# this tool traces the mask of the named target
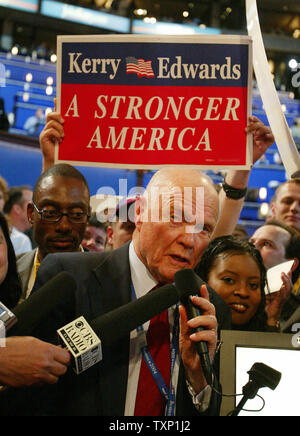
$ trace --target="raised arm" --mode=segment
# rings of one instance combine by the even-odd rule
[[[56,142],[60,143],[63,139],[64,135],[64,131],[63,127],[64,121],[60,113],[56,112],[52,112],[47,115],[46,122],[45,126],[40,135],[40,146],[43,156],[43,165],[42,170],[43,172],[50,167],[54,165],[54,154],[55,146]]]
[[[220,210],[218,223],[213,233],[212,238],[225,235],[232,234],[238,221],[244,202],[245,197],[238,199],[229,198],[225,193],[223,189],[221,189],[219,194]],[[252,133],[253,137],[253,164],[262,157],[265,152],[274,143],[274,137],[270,128],[265,126],[257,117],[253,116],[249,118],[249,123],[245,130],[246,133]],[[226,175],[225,180],[228,186],[241,190],[247,188],[251,171],[241,170],[231,170]]]

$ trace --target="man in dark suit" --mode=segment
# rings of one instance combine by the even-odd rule
[[[27,209],[28,221],[33,225],[33,235],[38,247],[29,252],[17,256],[17,267],[22,285],[22,300],[26,299],[30,296],[35,280],[36,273],[42,260],[50,253],[63,252],[83,251],[81,244],[87,224],[90,212],[90,198],[89,187],[85,178],[77,169],[70,165],[66,164],[58,164],[51,167],[40,175],[35,185],[33,192],[33,201],[28,204]]]
[[[166,168],[157,172],[150,182],[144,195],[136,201],[135,223],[136,227],[132,242],[112,252],[88,253],[49,254],[40,266],[36,281],[37,288],[47,281],[61,270],[68,270],[77,280],[76,301],[76,315],[83,315],[89,321],[132,300],[132,284],[137,298],[145,294],[158,284],[172,283],[176,272],[181,269],[195,267],[208,243],[218,217],[218,195],[209,178],[195,171],[171,168]],[[103,361],[79,376],[75,376],[71,371],[59,382],[55,413],[67,415],[106,415],[113,416],[138,414],[135,409],[142,357],[134,331],[130,336],[103,350]],[[196,341],[203,340],[208,343],[210,357],[213,361],[216,348],[218,323],[216,317],[216,311],[219,322],[219,328],[230,328],[230,316],[227,306],[213,293],[209,295],[206,289],[201,287],[201,297],[193,297],[193,302],[202,310],[203,315],[188,321],[185,309],[179,306],[180,322],[179,352],[171,379],[176,389],[176,415],[191,415],[201,413],[212,415],[217,415],[219,411],[219,396],[208,386],[204,377],[201,364],[195,345]],[[174,321],[174,308],[170,308],[168,315],[171,326]],[[203,331],[193,334],[191,327],[205,326]],[[188,187],[192,195],[185,194]],[[197,195],[201,191],[202,201]],[[216,377],[213,384],[218,387]],[[199,207],[199,200],[203,208]]]

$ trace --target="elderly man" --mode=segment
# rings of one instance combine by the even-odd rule
[[[144,295],[154,288],[165,283],[172,283],[176,272],[185,268],[194,269],[213,234],[219,215],[219,199],[211,180],[203,174],[189,169],[163,168],[153,176],[143,196],[139,197],[135,204],[135,228],[132,241],[111,252],[50,254],[42,263],[38,272],[36,283],[37,289],[53,276],[62,270],[68,270],[77,280],[76,296],[77,306],[76,314],[81,314],[90,320]],[[125,416],[165,415],[166,401],[155,384],[151,372],[145,365],[136,332],[132,332],[125,338],[103,350],[103,362],[77,378],[70,371],[60,385],[58,412],[67,415],[104,415]],[[192,302],[200,308],[201,315],[189,320],[184,307],[179,306],[179,337],[171,334],[179,348],[175,364],[171,372],[167,371],[165,382],[169,394],[171,384],[176,394],[174,414],[184,416],[197,414],[218,415],[220,399],[215,389],[207,385],[195,342],[202,341],[207,342],[211,361],[213,361],[217,342],[217,329],[230,328],[230,315],[227,305],[212,291],[208,292],[204,285],[200,290],[200,296],[192,296]],[[61,141],[63,133],[62,118],[58,113],[48,118],[44,132],[41,136],[44,158],[44,168],[52,165],[53,140]],[[232,172],[227,178],[226,198],[234,202],[242,196],[250,172]],[[263,152],[274,140],[270,130],[254,118],[247,129],[254,134],[256,148],[261,148],[257,155]],[[176,325],[176,308],[168,309],[167,318],[169,322],[167,337]],[[147,333],[147,340],[151,335],[154,342],[162,336],[162,324],[155,334],[150,335],[152,321],[143,326]],[[192,328],[205,327],[195,334]],[[218,388],[217,378],[214,376],[214,386]],[[165,370],[157,363],[159,373]],[[146,386],[139,386],[146,379]]]
[[[132,288],[137,299],[144,295],[156,286],[173,282],[175,273],[184,268],[194,268],[207,244],[216,224],[218,216],[218,197],[214,187],[209,178],[195,171],[166,168],[157,172],[150,182],[144,195],[136,201],[135,221],[136,225],[132,241],[111,252],[77,254],[77,253],[48,255],[39,268],[36,284],[37,288],[61,270],[68,270],[76,279],[78,286],[76,292],[78,312],[90,320],[132,300]],[[83,377],[75,378],[71,372],[65,380],[67,385],[61,384],[64,409],[57,413],[88,415],[163,415],[166,403],[162,398],[162,409],[151,409],[160,403],[161,397],[159,390],[147,399],[147,392],[142,404],[150,407],[150,410],[140,409],[139,394],[139,383],[140,373],[143,369],[142,354],[139,348],[135,332],[110,348],[103,350],[103,363],[86,372]],[[220,328],[230,328],[230,315],[226,305],[214,292],[208,293],[207,288],[201,287],[201,296],[191,298],[202,312],[201,316],[188,320],[184,307],[179,307],[180,321],[179,351],[174,369],[168,376],[175,387],[176,394],[176,415],[185,415],[203,413],[217,415],[219,410],[219,397],[206,383],[199,356],[194,343],[201,340],[207,342],[211,360],[213,360],[217,341],[217,314]],[[168,310],[168,322],[173,326],[176,307]],[[204,210],[199,209],[197,193],[199,189],[202,196]],[[188,186],[193,194],[187,197],[184,190]],[[201,332],[193,333],[192,328],[205,327]],[[149,389],[152,388],[152,377],[150,373]],[[162,196],[161,192],[169,192],[168,196]],[[148,323],[143,328],[148,329]]]

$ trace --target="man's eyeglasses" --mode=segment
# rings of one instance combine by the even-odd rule
[[[62,218],[63,216],[67,216],[68,220],[73,223],[79,224],[82,223],[86,223],[88,219],[90,216],[88,213],[79,211],[73,212],[68,212],[64,213],[57,210],[47,209],[39,210],[35,204],[36,203],[32,202],[34,207],[41,217],[41,219],[47,222],[59,222]]]

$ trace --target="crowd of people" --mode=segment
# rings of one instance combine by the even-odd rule
[[[156,317],[142,326],[147,346],[140,347],[141,335],[135,330],[103,351],[104,360],[79,377],[69,368],[71,360],[68,352],[56,344],[56,332],[50,337],[43,337],[43,323],[51,324],[51,317],[43,321],[33,337],[7,337],[5,347],[0,348],[0,383],[4,386],[2,414],[52,415],[161,416],[167,412],[178,415],[218,415],[220,410],[217,347],[220,330],[229,329],[279,333],[287,330],[288,321],[300,308],[300,179],[292,179],[279,186],[271,203],[272,216],[250,237],[238,231],[237,224],[244,202],[250,171],[229,170],[219,193],[210,178],[202,172],[165,166],[151,178],[144,195],[124,200],[116,207],[111,222],[101,223],[91,208],[89,186],[81,172],[69,164],[54,164],[54,145],[63,141],[63,118],[58,112],[48,114],[46,124],[40,136],[43,164],[42,172],[32,190],[29,186],[8,187],[4,179],[0,179],[0,301],[11,309],[27,300],[60,271],[69,271],[76,281],[74,318],[82,314],[89,321],[145,295],[154,288],[174,282],[175,273],[182,269],[193,269],[206,283],[191,300],[202,314],[189,320],[185,307],[181,304],[173,306],[163,313],[164,319]],[[256,162],[275,141],[271,130],[255,117],[250,117],[246,131],[253,134],[253,158]],[[288,260],[293,260],[291,270],[281,275],[281,284],[276,292],[268,293],[267,270]],[[207,342],[210,361],[214,368],[213,382],[208,385],[196,345],[200,341]],[[196,213],[196,187],[204,189],[204,211],[201,229]],[[178,187],[182,193],[185,187],[192,187],[193,198],[177,200]],[[151,365],[163,376],[164,394],[151,373]],[[162,192],[167,185],[169,194],[167,198],[160,196],[153,202],[153,192]],[[150,342],[165,337],[156,351],[150,351]],[[154,220],[150,217],[162,217],[166,206],[170,212],[169,220]],[[127,220],[120,219],[121,208],[125,208]],[[34,385],[34,401],[28,401],[29,394]],[[128,210],[134,206],[134,221],[129,217]],[[185,207],[189,208],[192,219],[182,212]],[[148,367],[144,360],[146,351],[151,363]],[[172,363],[173,347],[176,357]],[[71,320],[65,316],[65,325]]]

